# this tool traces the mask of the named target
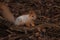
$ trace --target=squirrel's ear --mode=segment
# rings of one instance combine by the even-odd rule
[[[33,15],[32,14],[32,11],[29,11],[29,16]]]
[[[30,13],[29,14],[30,16],[35,14],[36,13],[32,10],[28,12]]]

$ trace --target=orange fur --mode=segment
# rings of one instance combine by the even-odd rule
[[[11,22],[14,22],[15,20],[13,15],[8,7],[8,6],[3,3],[0,3],[0,7],[3,11],[2,16],[6,19]]]
[[[29,13],[29,14],[24,15],[17,17],[16,22],[15,20],[16,25],[24,25],[24,24],[29,27],[31,24],[31,26],[35,26],[34,21],[35,19],[36,21],[36,16],[35,12],[30,10]],[[20,22],[20,20],[21,20],[21,21]]]
[[[3,17],[7,19],[8,21],[12,22],[16,25],[24,25],[25,24],[27,26],[31,26],[29,25],[34,26],[35,26],[34,21],[34,19],[35,21],[37,17],[34,10],[30,10],[29,13],[30,14],[22,15],[16,18],[16,21],[13,15],[7,5],[3,4],[0,4],[0,8],[3,10],[3,14],[2,12]]]

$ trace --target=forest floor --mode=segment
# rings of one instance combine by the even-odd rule
[[[35,12],[36,12],[37,18],[35,22],[35,27],[31,27],[33,26],[29,27],[24,26],[26,25],[19,27],[21,26],[16,26],[9,22],[10,21],[4,20],[6,19],[2,16],[2,12],[0,9],[0,40],[60,40],[60,0],[0,0],[1,4],[2,3],[8,4],[8,6],[10,9],[10,10],[14,16],[15,17],[17,17],[26,13],[27,13],[32,7]]]

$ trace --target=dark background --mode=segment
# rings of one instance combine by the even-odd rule
[[[2,10],[0,10],[0,40],[60,40],[60,0],[0,0],[1,4],[2,3],[8,4],[8,6],[10,9],[10,10],[14,16],[14,17],[18,17],[19,16],[27,13],[28,15],[28,12],[31,8],[36,12],[37,18],[35,22],[36,27],[35,25],[35,27],[30,27],[30,28],[25,26],[25,25],[20,27],[18,26],[13,25],[13,24],[6,20],[5,20],[1,14],[2,14]]]

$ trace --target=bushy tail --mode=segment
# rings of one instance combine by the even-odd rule
[[[0,7],[3,11],[2,16],[7,20],[14,23],[15,19],[8,6],[3,3],[0,3]]]

